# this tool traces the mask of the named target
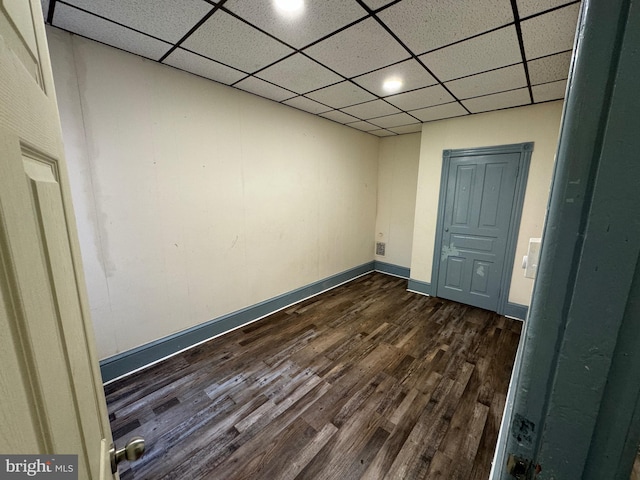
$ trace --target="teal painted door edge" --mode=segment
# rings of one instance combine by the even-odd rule
[[[106,383],[202,342],[273,313],[309,297],[330,289],[368,273],[374,271],[374,262],[372,261],[361,265],[265,301],[223,316],[207,322],[116,355],[100,361],[100,366],[103,382]]]
[[[640,97],[637,93],[637,79],[640,74],[638,51],[640,44],[640,2],[632,0],[593,1],[583,0],[569,78],[548,212],[543,235],[539,267],[528,318],[522,336],[490,478],[505,480],[514,478],[505,469],[507,456],[511,454],[530,460],[542,467],[536,479],[579,479],[583,480],[628,479],[640,438],[640,354],[637,347],[640,307],[640,192],[638,188],[640,139]]]

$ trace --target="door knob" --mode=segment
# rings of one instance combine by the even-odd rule
[[[448,227],[444,229],[445,232],[449,232],[449,228]]]
[[[122,460],[133,461],[140,459],[145,451],[145,440],[141,437],[137,436],[130,439],[123,448],[116,450],[115,444],[112,443],[110,450],[111,467],[112,473],[116,473],[119,464]]]

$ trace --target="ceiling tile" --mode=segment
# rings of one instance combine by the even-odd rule
[[[67,0],[68,3],[140,31],[163,40],[174,43],[181,39],[184,35],[214,7],[202,0],[111,0],[107,1],[85,0]]]
[[[391,96],[385,98],[385,100],[403,110],[409,110],[431,106],[450,102],[456,100],[440,85],[435,85],[435,86]]]
[[[358,129],[364,131],[370,131],[379,129],[380,128],[375,125],[373,125],[365,121],[357,121],[359,122],[355,122],[347,124],[347,126]]]
[[[64,4],[57,3],[52,25],[118,48],[149,58],[156,60],[160,58],[170,49],[171,45],[134,31]]]
[[[475,75],[452,81],[445,84],[453,94],[459,99],[464,99],[518,88],[527,86],[526,78],[524,68],[522,64],[511,66]]]
[[[337,122],[345,124],[346,123],[358,121],[358,119],[352,116],[337,110],[332,111],[320,114],[320,116],[324,117]]]
[[[571,58],[571,51],[562,53],[534,60],[528,62],[528,66],[530,77],[532,84],[538,84],[550,82],[567,78],[568,76]]]
[[[258,73],[257,76],[298,93],[305,93],[332,84],[342,81],[343,78],[301,54],[294,54]]]
[[[411,124],[417,123],[417,120],[410,115],[404,112],[399,114],[390,115],[372,119],[369,119],[369,122],[384,128],[395,127]]]
[[[400,110],[393,106],[382,100],[376,100],[369,102],[360,104],[341,109],[345,112],[361,119],[368,119],[401,112]]]
[[[453,102],[447,104],[411,111],[411,115],[425,122],[448,118],[467,115],[467,111],[457,102]]]
[[[272,0],[229,0],[223,6],[254,25],[282,40],[295,48],[302,48],[319,39],[365,16],[367,12],[354,1],[348,2],[341,0],[327,0],[306,2],[305,9],[301,15],[295,17],[283,15],[275,10]]]
[[[223,11],[217,11],[182,44],[183,47],[235,68],[248,72],[252,72],[264,67],[293,52],[292,50],[281,43]]]
[[[565,94],[567,81],[565,79],[560,81],[552,82],[540,85],[536,85],[532,87],[533,95],[535,102],[541,102],[560,99],[564,98]]]
[[[523,21],[521,25],[524,48],[527,59],[533,59],[563,51],[572,50],[580,4],[574,4],[567,7]]]
[[[557,7],[564,5],[571,2],[568,0],[517,0],[517,2],[519,17],[522,19],[532,15],[538,13]]]
[[[530,104],[530,98],[528,88],[521,88],[523,89],[514,90],[486,96],[469,99],[462,102],[472,113],[476,113],[499,109],[523,105]]]
[[[416,124],[401,126],[388,129],[398,134],[405,134],[421,132],[422,128],[422,123],[416,123]]]
[[[341,83],[324,88],[310,93],[305,96],[335,108],[340,108],[375,99],[375,97],[351,82],[346,81]]]
[[[294,93],[275,85],[254,77],[249,77],[234,85],[235,87],[276,101],[281,101],[296,96]]]
[[[522,58],[515,26],[509,26],[444,48],[419,57],[431,71],[442,81],[454,79],[520,62]]]
[[[353,81],[372,92],[380,96],[389,95],[389,92],[385,91],[383,87],[384,81],[390,78],[397,78],[403,81],[402,87],[394,93],[398,93],[436,84],[437,82],[420,63],[415,60],[411,59],[406,61],[375,71],[353,79]]]
[[[393,2],[395,0],[363,0],[366,5],[373,10],[377,10],[377,9],[389,4]]]
[[[409,54],[374,19],[369,18],[333,36],[306,49],[305,53],[332,69],[348,77],[354,76],[386,66],[408,58]]]
[[[368,131],[368,133],[381,137],[393,136],[397,135],[395,133],[387,130],[379,129],[381,130],[378,130]]]
[[[476,0],[434,1],[416,0],[404,0],[378,13],[379,18],[385,22],[416,55],[424,53],[497,27],[503,26],[513,22],[513,14],[510,2],[505,0],[487,0],[480,2]]]
[[[284,102],[283,103],[302,110],[312,113],[317,114],[325,112],[331,109],[326,106],[314,101],[304,97],[296,97],[291,99]]]
[[[229,85],[237,81],[246,76],[244,73],[213,61],[197,55],[182,49],[178,48],[171,53],[163,62],[164,63],[181,69],[210,79],[222,83]]]
[[[41,0],[41,3],[43,14],[44,19],[46,20],[48,13],[50,1],[48,0]]]

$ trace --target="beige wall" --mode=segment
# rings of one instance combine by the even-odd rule
[[[373,136],[51,28],[48,32],[89,295],[101,359],[275,296],[373,260],[377,188],[378,138]]]
[[[411,264],[411,250],[413,235],[418,169],[420,154],[420,133],[381,138],[378,166],[378,186],[376,232],[376,241],[385,242],[386,246],[385,256],[375,256],[376,260],[400,266],[409,268]]]
[[[509,301],[528,306],[534,281],[524,277],[524,271],[521,267],[522,257],[526,254],[529,238],[541,237],[547,203],[560,125],[562,101],[433,122],[424,124],[422,131],[411,267],[411,279],[431,283],[432,268],[443,150],[518,143],[531,141],[535,143],[531,162],[516,251]]]

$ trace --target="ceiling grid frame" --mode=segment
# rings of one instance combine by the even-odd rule
[[[485,3],[480,11],[488,17],[469,19],[475,25],[468,31],[446,32],[435,23],[445,36],[436,38],[437,47],[415,52],[401,38],[408,38],[413,46],[420,46],[392,15],[410,15],[412,6],[423,12],[428,11],[413,0],[354,0],[328,1],[312,4],[313,16],[303,20],[313,23],[312,33],[294,32],[295,21],[278,19],[268,9],[272,0],[175,0],[164,12],[148,8],[153,0],[115,0],[107,7],[98,0],[42,0],[46,22],[53,26],[187,72],[377,136],[389,136],[420,131],[422,123],[448,118],[559,100],[564,97],[570,53],[567,39],[575,34],[575,25],[558,25],[558,18],[573,20],[581,0],[552,0],[538,4],[525,0],[477,0]],[[184,44],[196,34],[206,39],[216,35],[207,22],[213,18],[226,19],[225,14],[242,23],[247,33],[256,32],[245,43],[249,49],[225,55],[211,48],[205,53],[196,41]],[[507,58],[497,58],[490,48],[466,63],[460,52],[471,54],[483,45],[498,45],[508,32],[507,28],[515,28],[519,58],[516,62],[514,46],[509,42]],[[451,14],[458,18],[473,14],[454,10],[459,4],[449,0],[432,7],[439,18]],[[387,74],[403,76],[405,81],[396,92],[387,92],[378,84]],[[272,55],[256,58],[258,52],[251,49],[262,38],[280,45]],[[501,71],[514,75],[516,65],[522,65],[525,80],[500,81]],[[430,67],[436,59],[445,67],[451,54],[449,73],[442,78]],[[533,29],[546,30],[547,20],[559,43],[553,44]],[[95,34],[72,22],[90,18]],[[176,20],[179,25],[191,27],[176,41],[176,26],[169,23]],[[451,89],[453,85],[466,85],[467,94],[460,97]],[[305,67],[310,68],[307,79],[292,80],[289,74],[306,72]],[[195,22],[184,16],[198,11],[207,11]],[[352,43],[338,42],[334,51],[330,46],[338,39],[351,39]],[[523,35],[522,23],[534,19],[527,27],[527,36]],[[429,18],[419,18],[412,23],[425,25]],[[230,48],[240,44],[227,37]],[[537,58],[527,58],[527,53],[539,52]],[[524,88],[529,94],[526,102],[520,91]],[[476,4],[468,4],[478,17]],[[161,45],[167,45],[164,53],[159,57]],[[500,15],[493,18],[493,9],[499,9]],[[84,15],[68,15],[75,9]],[[254,23],[236,11],[254,18]],[[504,15],[509,7],[511,20]],[[284,35],[298,45],[285,41]],[[66,6],[67,10],[56,9],[60,5]],[[251,6],[238,4],[252,1]],[[231,29],[227,34],[238,37]],[[393,20],[390,26],[383,18]],[[339,60],[341,54],[350,55]]]

